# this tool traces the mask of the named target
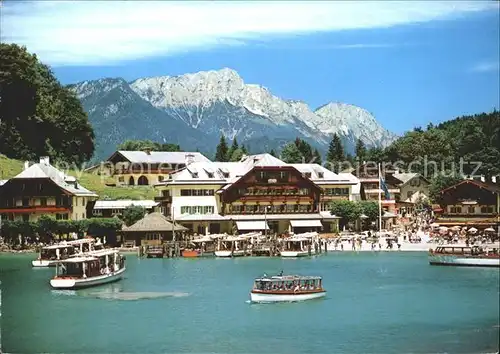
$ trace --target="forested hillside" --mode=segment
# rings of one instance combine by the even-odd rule
[[[442,123],[436,126],[430,125],[425,130],[417,128],[397,140],[387,148],[378,156],[374,156],[371,150],[371,158],[382,158],[387,161],[402,161],[409,172],[418,172],[430,175],[441,172],[454,172],[467,175],[473,174],[477,175],[494,176],[500,175],[500,113],[496,110],[492,112],[462,117]]]
[[[14,44],[0,44],[0,153],[12,158],[24,160],[38,160],[39,156],[49,156],[54,162],[64,162],[78,166],[92,157],[94,150],[94,133],[80,102],[76,97],[74,93],[60,84],[48,66],[41,63],[34,54],[30,54],[25,48]]]

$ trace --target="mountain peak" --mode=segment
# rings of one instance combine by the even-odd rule
[[[239,142],[262,151],[263,147],[278,149],[286,142],[299,137],[311,143],[314,147],[324,151],[334,133],[342,137],[347,151],[352,152],[356,139],[360,139],[368,146],[383,146],[393,142],[394,136],[382,127],[368,111],[355,105],[337,102],[330,102],[313,111],[305,101],[284,99],[275,95],[267,88],[257,84],[246,84],[235,69],[225,67],[220,69],[204,71],[176,76],[163,76],[143,78],[127,83],[121,79],[107,79],[77,84],[74,89],[92,120],[98,121],[100,128],[111,124],[110,117],[126,116],[129,122],[135,116],[142,121],[150,120],[149,126],[160,127],[164,118],[164,128],[150,132],[152,140],[155,135],[173,133],[179,141],[187,141],[182,145],[186,150],[200,145],[189,145],[189,134],[193,135],[193,130],[205,137],[196,139],[196,144],[215,146],[221,133],[230,139],[237,138]],[[130,138],[133,134],[133,130],[118,124],[114,129],[121,132],[121,138]],[[179,131],[171,131],[176,123]]]

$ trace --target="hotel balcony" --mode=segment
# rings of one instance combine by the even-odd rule
[[[238,200],[242,202],[253,201],[260,202],[258,201],[273,202],[294,202],[298,201],[305,202],[311,202],[315,199],[308,195],[273,195],[269,194],[269,195],[260,194],[258,195],[244,195],[239,197]]]
[[[24,205],[24,206],[7,206],[0,207],[0,213],[53,213],[57,213],[72,212],[72,205],[49,205],[41,206],[43,205],[32,206],[28,205],[28,206]]]

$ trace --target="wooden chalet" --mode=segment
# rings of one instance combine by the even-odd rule
[[[437,213],[437,223],[443,226],[473,226],[480,230],[486,228],[500,225],[500,187],[492,183],[468,179],[458,183],[441,191],[440,196],[439,208],[434,209]]]
[[[0,213],[4,219],[13,220],[36,221],[41,215],[50,215],[59,220],[77,220],[86,219],[91,209],[87,208],[99,196],[80,185],[75,177],[67,175],[62,171],[51,165],[48,157],[41,157],[40,162],[30,166],[29,162],[25,163],[23,171],[0,186]]]

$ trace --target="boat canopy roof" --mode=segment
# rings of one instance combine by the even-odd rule
[[[65,243],[63,244],[58,244],[46,246],[42,247],[42,249],[47,250],[57,249],[61,249],[73,247],[75,246],[70,244]]]
[[[81,256],[79,257],[73,257],[58,261],[58,263],[81,263],[85,262],[98,260],[98,258],[91,256]]]
[[[84,239],[79,239],[68,241],[65,243],[72,245],[77,245],[89,243],[96,243],[96,240],[92,238],[82,238]]]
[[[285,239],[284,240],[288,242],[297,242],[310,241],[310,238],[302,237],[294,237],[296,236]]]
[[[111,255],[116,253],[120,253],[118,249],[101,249],[103,250],[98,250],[85,253],[85,255],[87,255],[95,257],[101,257],[107,255]]]
[[[247,239],[246,237],[236,236],[229,236],[225,238],[221,241],[227,241],[231,242],[238,241],[246,241]]]
[[[282,276],[275,276],[267,277],[267,276],[260,278],[255,279],[255,281],[271,282],[276,281],[276,282],[281,281],[290,281],[311,280],[320,280],[323,278],[319,276],[310,276],[290,275],[284,275]]]
[[[215,240],[209,236],[205,236],[203,237],[191,240],[191,242],[195,243],[202,242],[212,242]]]
[[[68,241],[63,241],[54,245],[44,246],[43,249],[53,249],[64,248],[73,247],[77,245],[95,243],[95,239],[85,238],[84,239],[80,239]]]

